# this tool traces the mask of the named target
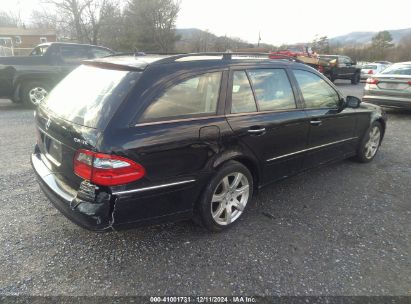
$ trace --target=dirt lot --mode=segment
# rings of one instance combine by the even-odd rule
[[[211,295],[227,294],[270,295],[411,295],[411,116],[409,112],[391,111],[385,140],[375,160],[369,164],[359,164],[348,160],[314,170],[275,184],[265,189],[254,200],[238,225],[223,233],[211,234],[188,222],[178,223],[103,234],[97,234],[83,230],[67,220],[49,203],[38,187],[29,163],[29,157],[34,142],[33,111],[21,108],[3,100],[0,104],[0,250],[0,295],[188,295],[192,294]],[[347,94],[362,96],[362,85],[353,86],[341,81],[338,86]]]

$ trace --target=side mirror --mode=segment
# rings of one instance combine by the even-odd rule
[[[347,96],[345,100],[345,107],[352,108],[359,108],[359,107],[361,103],[361,99],[358,98],[354,96]]]

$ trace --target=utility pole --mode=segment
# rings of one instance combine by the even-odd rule
[[[258,42],[257,46],[259,47],[260,46],[261,36],[261,34],[259,30]]]

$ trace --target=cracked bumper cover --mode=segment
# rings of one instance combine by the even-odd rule
[[[69,187],[60,180],[49,169],[42,160],[39,154],[32,154],[31,159],[31,163],[36,175],[42,190],[57,209],[73,222],[78,225],[89,230],[96,231],[104,231],[111,230],[111,213],[110,196],[106,193],[102,192],[96,195],[96,200],[92,202],[85,201],[78,198],[78,192]]]

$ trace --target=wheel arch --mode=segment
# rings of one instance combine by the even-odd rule
[[[380,117],[375,120],[375,121],[380,123],[382,127],[382,132],[381,141],[384,137],[386,128],[386,121],[381,117]]]
[[[47,85],[51,87],[54,87],[54,81],[52,76],[40,74],[30,74],[28,75],[22,75],[15,77],[14,82],[14,89],[17,90],[21,91],[22,86],[28,83],[33,82],[43,82]]]
[[[260,168],[256,159],[248,155],[243,154],[238,152],[234,152],[225,154],[220,157],[215,161],[213,166],[215,170],[217,170],[226,163],[230,161],[236,161],[240,163],[246,167],[250,172],[253,178],[254,193],[257,193],[261,179],[261,172]]]

